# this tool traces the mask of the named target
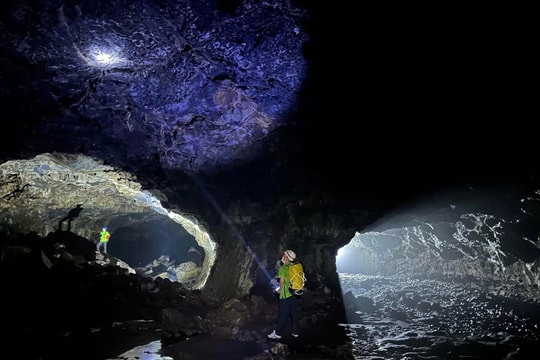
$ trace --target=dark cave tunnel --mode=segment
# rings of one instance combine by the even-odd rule
[[[109,254],[118,258],[124,261],[134,268],[145,266],[161,256],[166,256],[177,265],[185,262],[192,261],[201,266],[204,260],[204,250],[196,241],[194,237],[190,234],[179,224],[173,221],[161,220],[154,220],[147,222],[141,222],[127,226],[123,226],[113,231],[108,247]]]

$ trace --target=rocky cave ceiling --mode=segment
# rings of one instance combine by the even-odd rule
[[[411,10],[366,8],[354,12],[348,7],[297,0],[283,1],[4,1],[0,7],[0,98],[3,116],[0,135],[2,231],[48,234],[75,205],[84,203],[81,218],[74,221],[79,235],[89,238],[106,222],[115,229],[158,219],[190,224],[186,229],[209,254],[220,245],[223,259],[238,261],[249,259],[253,248],[268,261],[287,243],[309,255],[305,258],[319,268],[360,231],[400,205],[419,196],[452,187],[469,189],[528,181],[520,195],[534,192],[538,169],[535,133],[530,129],[527,102],[530,96],[518,80],[527,74],[514,60],[527,58],[515,37],[510,41],[503,31],[494,27],[482,38],[473,18],[456,26],[447,13],[424,17]],[[241,279],[232,288],[253,286],[248,279]],[[210,267],[215,261],[214,255],[204,258]],[[236,255],[240,248],[248,254]]]

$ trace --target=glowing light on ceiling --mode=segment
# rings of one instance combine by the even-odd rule
[[[97,53],[95,56],[95,60],[102,64],[108,65],[114,62],[115,59],[113,55],[105,53]]]
[[[103,47],[104,46],[95,46],[90,48],[88,52],[87,62],[91,65],[97,67],[104,67],[117,66],[126,62],[122,57],[119,49]]]

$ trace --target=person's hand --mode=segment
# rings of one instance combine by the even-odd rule
[[[275,278],[273,278],[270,283],[271,287],[272,285],[272,290],[277,293],[280,289],[280,286],[278,280]]]

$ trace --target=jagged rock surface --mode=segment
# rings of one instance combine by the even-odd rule
[[[272,296],[267,285],[275,261],[284,248],[293,248],[306,267],[308,279],[305,300],[325,314],[343,315],[335,258],[338,249],[410,200],[451,187],[471,189],[504,185],[506,190],[525,180],[527,191],[507,192],[509,201],[482,209],[483,214],[516,226],[518,218],[527,230],[514,237],[479,237],[476,242],[454,245],[455,239],[437,234],[444,248],[471,255],[494,244],[506,253],[493,268],[490,256],[456,258],[418,235],[435,223],[448,230],[441,219],[450,214],[453,220],[479,212],[449,212],[452,200],[426,213],[414,212],[402,221],[408,229],[396,231],[388,224],[377,231],[392,235],[392,245],[371,239],[367,251],[375,261],[386,261],[394,272],[462,277],[471,275],[480,281],[497,278],[510,288],[526,276],[525,284],[538,287],[537,232],[533,215],[516,204],[539,189],[535,134],[520,122],[528,118],[526,102],[530,95],[511,79],[528,77],[515,42],[523,37],[493,36],[474,41],[475,28],[464,21],[456,30],[453,16],[426,21],[399,11],[366,9],[360,14],[348,5],[303,1],[116,1],[4,1],[0,13],[0,97],[4,119],[0,125],[0,191],[1,231],[8,250],[28,234],[46,237],[56,232],[63,217],[92,253],[95,233],[107,221],[114,229],[166,220],[183,225],[205,252],[200,280],[201,293],[210,303],[226,303],[245,296]],[[513,64],[500,49],[508,49],[504,38],[512,39],[511,52],[520,64]],[[69,223],[69,213],[81,203],[85,209]],[[485,271],[503,270],[499,277],[485,276]],[[531,296],[529,287],[518,287],[524,297]],[[505,215],[497,211],[512,203]],[[77,264],[90,259],[74,256]]]

